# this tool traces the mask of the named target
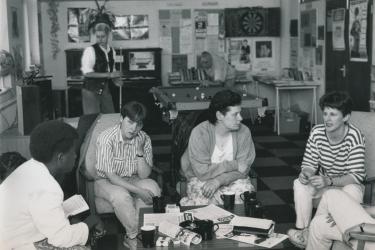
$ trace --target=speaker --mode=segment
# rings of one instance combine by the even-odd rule
[[[41,107],[41,115],[42,121],[51,120],[53,119],[54,106],[52,96],[52,84],[51,79],[45,78],[46,77],[42,78],[35,78],[32,83],[32,84],[37,86],[39,87],[39,91]]]
[[[255,7],[251,8],[233,8],[225,9],[225,32],[226,37],[252,37],[267,36],[271,36],[275,37],[280,36],[280,25],[281,19],[280,8],[268,8]]]
[[[39,87],[35,85],[29,85],[25,86],[17,86],[16,89],[17,102],[18,120],[18,130],[21,135],[26,135],[30,134],[34,127],[42,121],[41,113],[41,109],[40,94]]]

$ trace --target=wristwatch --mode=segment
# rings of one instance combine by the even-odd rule
[[[137,157],[142,158],[143,156],[144,155],[136,154]]]

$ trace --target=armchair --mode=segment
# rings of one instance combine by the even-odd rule
[[[115,215],[112,206],[108,202],[101,198],[96,197],[94,191],[94,181],[98,178],[95,167],[96,163],[96,141],[101,132],[108,128],[117,124],[120,120],[120,116],[117,112],[113,114],[100,114],[92,124],[83,140],[80,151],[80,156],[76,174],[76,178],[78,190],[78,193],[82,194],[85,198],[90,208],[90,213],[106,217]],[[159,186],[163,185],[162,172],[157,168],[153,166],[153,172],[151,176],[156,175],[156,180]]]
[[[375,135],[374,131],[375,125],[375,112],[360,112],[354,111],[351,115],[350,122],[361,130],[365,137],[366,148],[365,155],[365,165],[367,173],[367,177],[365,185],[364,203],[374,205],[374,198],[375,194],[374,190],[375,180]],[[363,250],[365,245],[366,241],[375,241],[375,234],[364,233],[352,232],[350,234],[352,238],[358,240],[357,250]],[[335,241],[332,247],[333,250],[346,250],[351,248],[341,242]]]

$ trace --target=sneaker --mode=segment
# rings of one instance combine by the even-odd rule
[[[136,250],[137,248],[137,239],[136,237],[132,239],[126,236],[125,236],[123,241],[123,245],[128,249],[132,250]]]
[[[308,228],[306,228],[302,230],[294,229],[292,229],[288,230],[287,234],[289,237],[290,242],[297,247],[302,249],[306,248],[308,238],[308,234],[309,232]]]

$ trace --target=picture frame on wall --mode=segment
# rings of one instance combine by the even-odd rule
[[[255,49],[255,55],[254,60],[252,64],[252,70],[255,72],[268,72],[275,71],[276,67],[275,54],[275,40],[271,39],[258,39],[253,42],[253,46]]]
[[[143,40],[149,38],[149,26],[148,15],[116,15],[115,26],[112,33],[114,41],[133,40]]]
[[[68,8],[67,13],[67,26],[68,24],[67,30],[68,42],[73,43],[81,43],[90,42],[90,33],[88,28],[89,22],[88,23],[89,12],[89,8]]]

